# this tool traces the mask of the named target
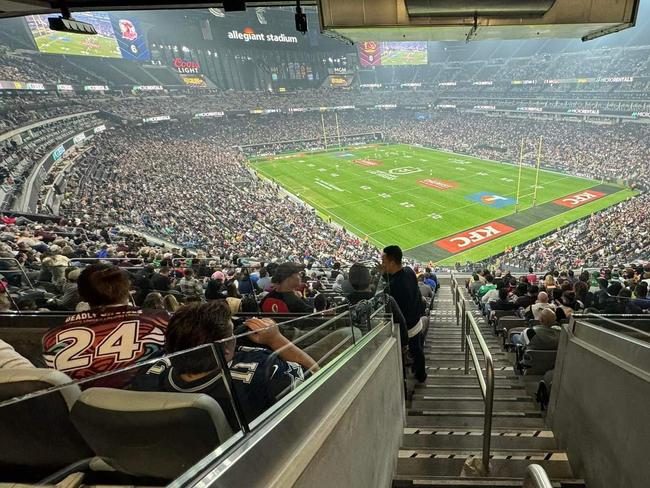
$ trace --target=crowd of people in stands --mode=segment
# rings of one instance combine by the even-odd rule
[[[504,257],[505,261],[531,264],[538,270],[579,268],[584,266],[597,267],[610,267],[625,263],[641,262],[648,259],[648,243],[650,239],[650,218],[647,210],[650,204],[650,194],[644,193],[640,195],[596,213],[586,219],[552,233],[539,240],[515,248]]]

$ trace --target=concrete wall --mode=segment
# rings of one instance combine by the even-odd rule
[[[585,479],[588,488],[645,488],[650,486],[650,463],[646,460],[650,443],[650,372],[646,367],[650,352],[650,344],[634,341],[611,332],[588,327],[581,331],[578,323],[574,334],[568,326],[563,332],[556,367],[549,411],[549,419],[560,446],[567,451],[574,473]]]
[[[398,364],[398,350],[394,347],[378,367],[317,452],[294,486],[298,488],[367,487],[390,487],[397,461],[397,455],[403,431],[404,413],[400,370],[394,365]]]

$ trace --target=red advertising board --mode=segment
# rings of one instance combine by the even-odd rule
[[[458,183],[453,181],[443,180],[430,178],[428,179],[418,180],[418,183],[423,186],[443,191],[450,189],[454,189],[458,187]]]
[[[370,167],[379,166],[381,165],[381,162],[375,160],[365,159],[356,159],[351,161],[354,162],[352,163],[362,166]]]
[[[582,192],[581,192],[570,195],[554,201],[555,204],[570,208],[575,208],[605,196],[605,193],[597,191],[591,190],[587,190]]]
[[[443,249],[452,253],[455,253],[469,249],[507,234],[515,230],[514,228],[496,221],[494,221],[437,241],[434,244]]]

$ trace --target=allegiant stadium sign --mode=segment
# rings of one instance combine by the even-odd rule
[[[288,36],[284,33],[278,34],[274,34],[270,33],[266,34],[262,33],[256,33],[250,28],[248,27],[242,32],[235,30],[228,32],[227,37],[232,40],[242,40],[245,42],[257,41],[266,42],[293,43],[298,43],[298,38],[295,36]]]

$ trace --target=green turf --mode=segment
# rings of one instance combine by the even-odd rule
[[[396,243],[419,259],[427,259],[427,249],[441,251],[431,242],[486,223],[515,214],[515,204],[498,209],[468,200],[466,196],[480,192],[489,192],[508,198],[515,198],[518,173],[518,167],[430,149],[405,145],[377,145],[311,153],[297,153],[251,160],[252,167],[261,175],[277,182],[292,193],[360,237],[366,238],[379,247]],[[532,207],[535,179],[535,169],[525,167],[522,172],[519,212],[515,217],[527,215],[528,220],[513,233],[452,257],[445,256],[445,262],[477,260],[502,252],[507,245],[514,246],[628,197],[632,192],[616,188],[614,194],[549,218],[541,204],[599,185],[598,181],[590,180],[542,170],[539,175],[537,202],[540,209],[524,212]],[[459,187],[442,191],[422,186],[416,181],[431,178],[456,182]],[[369,172],[379,170],[385,174],[402,167],[415,167],[420,172],[393,175],[393,181]],[[381,166],[367,167],[352,163],[356,158],[379,161]],[[431,255],[432,259],[439,260],[440,256]],[[562,211],[563,207],[549,205]]]
[[[57,54],[80,55],[117,58],[121,58],[119,47],[115,38],[111,37],[104,37],[99,35],[91,36],[85,36],[77,34],[61,33],[49,33],[47,34],[34,37],[36,44],[40,51]]]

